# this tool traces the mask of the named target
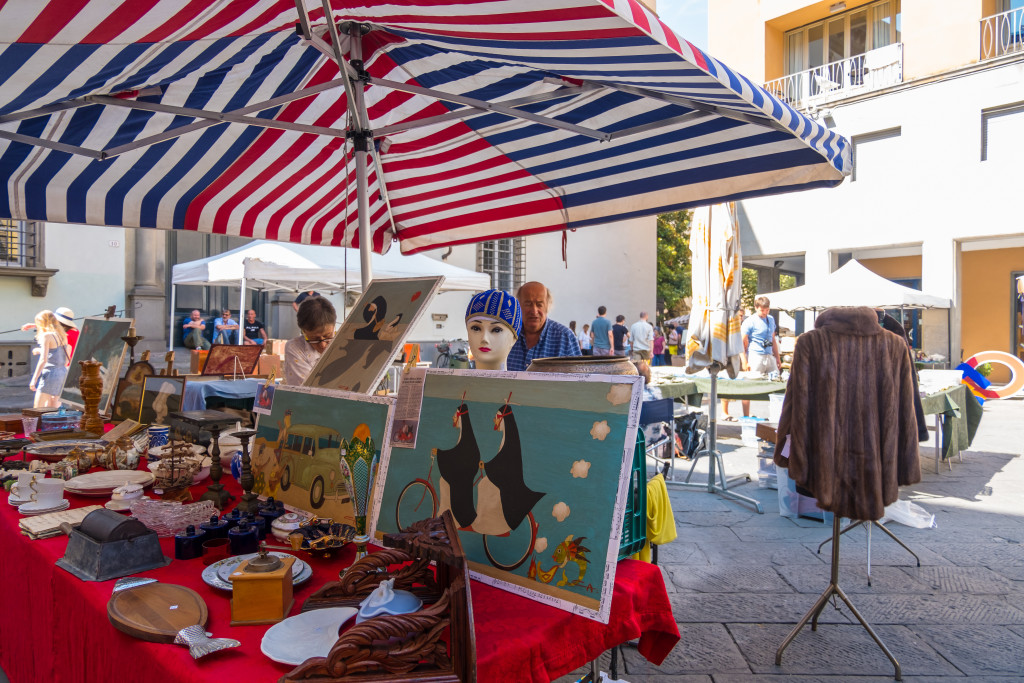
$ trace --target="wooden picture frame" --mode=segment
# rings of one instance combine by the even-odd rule
[[[108,414],[120,380],[120,371],[128,345],[120,338],[127,335],[134,322],[131,318],[109,318],[95,317],[83,319],[78,341],[74,349],[64,386],[60,395],[61,401],[79,410],[85,410],[81,392],[78,386],[82,372],[78,361],[95,360],[102,364],[100,371],[103,383],[98,409],[101,414]]]
[[[138,419],[138,423],[147,425],[158,424],[168,424],[167,418],[170,413],[176,412],[182,409],[186,380],[184,376],[165,376],[158,375],[145,377],[141,404]]]
[[[205,375],[218,375],[232,377],[239,373],[248,377],[256,373],[260,356],[263,350],[263,345],[234,345],[214,344],[209,351],[200,374]]]

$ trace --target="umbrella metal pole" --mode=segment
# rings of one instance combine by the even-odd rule
[[[706,485],[689,482],[689,475],[685,482],[674,482],[666,481],[666,486],[694,490],[701,490],[752,505],[759,514],[764,514],[763,506],[757,500],[728,490],[728,484],[725,476],[721,453],[717,448],[717,404],[718,400],[717,383],[717,376],[721,366],[714,362],[709,369],[711,379],[710,388],[707,435],[708,439],[707,450],[696,454],[694,465],[701,455],[707,455],[709,464],[708,480]],[[716,466],[718,471],[716,480]],[[690,472],[692,476],[693,467]]]

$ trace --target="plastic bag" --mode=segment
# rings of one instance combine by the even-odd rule
[[[929,513],[922,507],[912,502],[904,500],[898,500],[886,507],[880,523],[891,521],[915,528],[933,528],[937,526],[934,515]]]

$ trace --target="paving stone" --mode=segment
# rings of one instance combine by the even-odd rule
[[[716,543],[725,541],[738,542],[740,539],[733,532],[730,528],[716,528],[700,526],[677,522],[676,528],[677,532],[677,536],[676,541],[683,542],[708,543]]]
[[[675,675],[693,673],[699,674],[716,673],[749,673],[750,670],[724,625],[719,623],[693,623],[680,626],[681,640],[659,667],[649,662],[633,648],[622,648],[626,666],[627,678],[632,682],[634,674],[668,674]]]
[[[725,567],[721,566],[699,567],[682,567],[676,566],[671,572],[672,581],[678,589],[703,593],[762,593],[766,592],[783,593],[793,592],[790,586],[782,579],[773,567]]]
[[[948,593],[969,593],[973,595],[993,594],[1004,595],[1012,591],[1012,582],[1000,575],[984,567],[969,567],[936,566],[916,568],[903,568],[903,572],[937,591]]]
[[[737,524],[749,522],[757,513],[747,511],[736,504],[732,504],[724,510],[698,511],[681,512],[675,515],[677,523],[708,527],[729,527]],[[689,495],[710,495],[712,494],[692,493]]]
[[[967,676],[1002,674],[1024,676],[1024,638],[1007,628],[972,625],[958,626],[917,626],[912,629]]]
[[[1010,625],[1012,626],[1007,626],[1008,629],[1013,632],[1020,636],[1024,637],[1024,626],[1014,626]]]
[[[731,531],[742,541],[749,542],[792,541],[807,542],[819,539],[826,533],[820,525],[813,527],[806,527],[795,524],[787,518],[779,518],[784,523],[772,526],[752,526],[745,524],[731,527]]]
[[[840,675],[856,672],[858,676],[891,676],[894,670],[892,664],[866,631],[859,624],[839,625],[820,624],[817,631],[811,631],[809,625],[800,632],[784,652],[781,666],[774,665],[776,651],[795,624],[728,624],[728,628],[753,671],[759,673]],[[959,671],[940,656],[923,640],[904,626],[875,626],[876,632],[900,663],[903,673],[907,675],[957,675]]]
[[[587,674],[591,672],[591,666],[588,664],[571,673],[555,679],[553,683],[574,683]],[[598,665],[599,671],[610,672],[611,650],[606,650],[598,659]],[[619,671],[621,676],[622,667],[620,654],[619,661]]]
[[[1024,544],[960,543],[934,544],[935,551],[955,564],[962,566],[984,566],[994,569],[1001,567],[1024,567]]]
[[[842,566],[839,577],[841,587],[847,594],[876,593],[894,593],[898,594],[917,593],[931,593],[929,586],[917,581],[898,567],[872,566],[872,584],[868,585],[866,566]],[[776,568],[781,576],[800,593],[820,593],[827,587],[830,577],[830,569],[828,565],[818,568],[810,566],[794,565]]]
[[[791,593],[774,594],[756,593],[710,594],[677,592],[669,596],[672,603],[674,617],[682,629],[686,623],[701,623],[713,620],[725,623],[786,623],[795,624],[814,604],[816,596]],[[846,611],[838,611],[826,606],[820,618],[821,623],[848,623],[851,618]]]
[[[875,529],[872,533],[871,548],[871,566],[917,566],[917,561],[913,555],[879,530]],[[867,543],[866,534],[860,529],[855,529],[842,536],[840,547],[840,565],[867,565]],[[920,559],[921,565],[950,565],[951,561],[923,544],[906,543]],[[827,543],[821,550],[820,556],[830,563],[831,551],[831,543]],[[807,547],[816,553],[821,541],[817,543],[804,543]]]
[[[1024,581],[1024,566],[993,566],[989,569],[1013,581],[1018,582]]]
[[[820,565],[823,561],[799,542],[772,542],[758,543],[737,541],[708,544],[702,544],[701,548],[712,565],[746,565],[751,566],[805,564]]]
[[[1024,611],[1014,608],[1004,597],[942,594],[938,595],[858,595],[853,604],[871,624],[974,624],[1017,625],[1024,624]]]
[[[674,541],[664,545],[658,546],[659,564],[701,564],[705,565],[709,564],[707,558],[696,543],[688,542]]]

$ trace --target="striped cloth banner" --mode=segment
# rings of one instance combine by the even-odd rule
[[[481,240],[576,228],[716,202],[840,184],[851,166],[848,142],[678,36],[637,0],[391,0],[387,2],[332,0],[334,20],[366,22],[371,30],[361,38],[366,116],[373,138],[369,162],[369,208],[373,250],[383,253],[396,240],[404,253]],[[0,7],[0,215],[14,219],[183,230],[314,244],[357,246],[355,161],[346,95],[320,2],[304,0],[314,39],[308,42],[296,29],[299,16],[293,0],[10,0]],[[338,46],[349,59],[354,39],[344,35]],[[448,99],[438,99],[419,89],[440,90]]]

